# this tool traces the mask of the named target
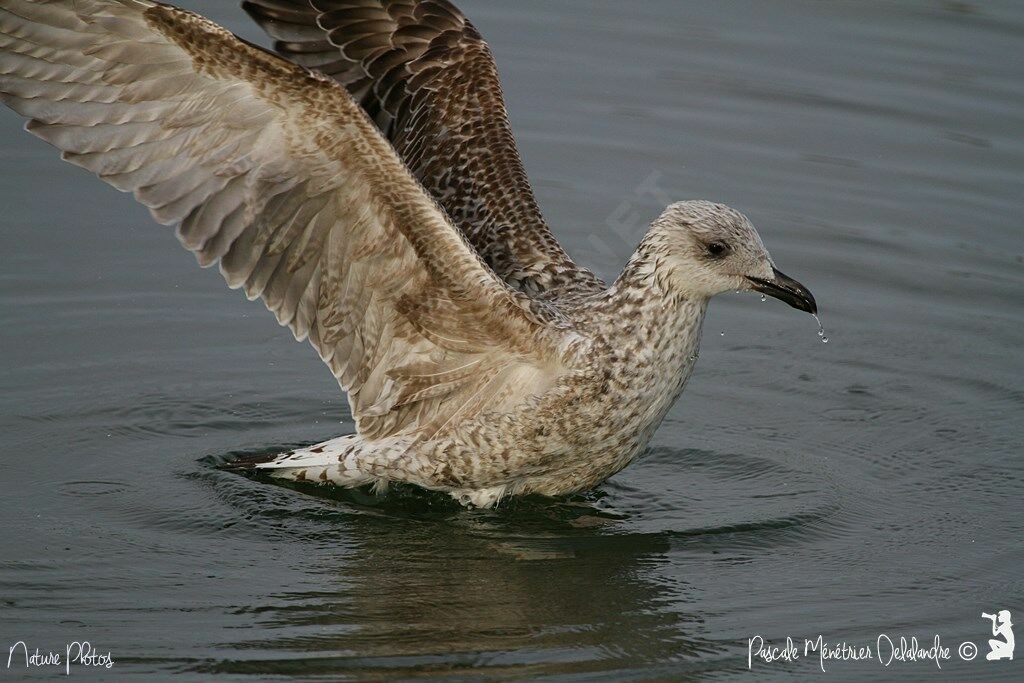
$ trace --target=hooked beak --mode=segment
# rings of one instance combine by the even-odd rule
[[[753,289],[764,294],[778,299],[797,309],[813,314],[817,313],[816,301],[810,291],[799,282],[787,276],[773,267],[773,276],[771,280],[752,277],[746,278],[753,284]]]

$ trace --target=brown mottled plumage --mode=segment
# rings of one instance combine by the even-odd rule
[[[259,299],[300,339],[308,338],[347,392],[358,432],[261,464],[281,476],[350,486],[399,480],[450,493],[466,504],[492,505],[505,495],[533,492],[559,494],[591,487],[625,466],[645,445],[685,383],[695,360],[707,298],[723,290],[757,289],[813,312],[811,294],[775,269],[754,229],[741,214],[707,201],[674,204],[657,220],[618,280],[609,288],[569,259],[541,219],[511,135],[491,54],[477,32],[453,6],[441,0],[251,0],[246,7],[278,40],[277,49],[304,67],[250,45],[195,14],[146,0],[0,0],[0,100],[29,119],[28,130],[62,150],[64,158],[134,196],[163,224],[177,224],[180,241],[205,266],[217,263],[229,285]]]
[[[507,115],[497,70],[489,48],[473,24],[447,0],[245,0],[243,7],[275,41],[275,50],[292,61],[328,75],[344,85],[377,124],[415,176],[444,209],[482,257],[509,284],[540,298],[594,293],[605,287],[590,271],[576,265],[557,242],[542,217],[516,147]]]

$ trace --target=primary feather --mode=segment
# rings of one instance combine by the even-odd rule
[[[455,6],[444,0],[245,0],[243,7],[275,41],[275,51],[291,60],[332,77],[347,88],[384,133],[414,175],[445,210],[484,259],[510,285],[538,297],[551,299],[591,295],[605,287],[590,271],[575,264],[554,237],[541,215],[514,140],[493,55],[478,30]]]
[[[507,287],[480,259],[344,89],[335,82],[246,43],[198,15],[160,4],[131,0],[1,0],[0,5],[1,87],[3,102],[30,119],[28,130],[62,150],[64,158],[93,172],[118,189],[132,192],[162,224],[179,224],[179,239],[205,265],[219,263],[227,283],[262,301],[299,339],[308,338],[347,392],[360,433],[370,438],[441,431],[462,413],[500,401],[502,385],[513,382],[557,374],[557,330],[548,324],[556,312]]]

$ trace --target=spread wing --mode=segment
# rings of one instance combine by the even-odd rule
[[[535,296],[589,292],[604,288],[597,278],[574,263],[552,235],[540,213],[513,138],[493,57],[478,31],[455,6],[445,0],[246,0],[242,6],[276,40],[275,49],[287,59],[329,75],[346,86],[385,134],[416,177],[445,210],[489,264],[506,282]]]
[[[66,160],[89,170],[120,190],[133,192],[161,224],[179,224],[179,239],[206,266],[217,262],[229,285],[261,300],[299,339],[308,338],[348,393],[359,431],[369,439],[400,433],[430,436],[475,411],[542,389],[557,373],[558,312],[509,288],[484,263],[406,169],[389,144],[343,88],[332,81],[246,43],[197,15],[144,0],[0,0],[0,99],[30,120],[27,129],[61,149]]]

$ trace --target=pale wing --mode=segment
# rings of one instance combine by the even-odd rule
[[[513,138],[496,67],[490,49],[477,30],[454,5],[444,0],[246,0],[242,6],[276,41],[274,49],[291,60],[329,75],[345,85],[387,136],[415,176],[447,212],[493,269],[513,286],[538,297],[591,292],[604,288],[596,277],[573,262],[552,235],[539,210]]]
[[[433,434],[471,413],[516,398],[516,391],[540,390],[555,372],[556,312],[511,290],[487,268],[401,163],[396,153],[341,86],[245,42],[198,16],[169,6],[134,0],[0,0],[0,98],[29,119],[28,130],[63,150],[63,158],[92,171],[116,188],[133,193],[162,224],[179,224],[179,239],[206,266],[217,262],[230,286],[261,300],[299,339],[308,337],[348,393],[359,430],[369,438],[399,433]]]

